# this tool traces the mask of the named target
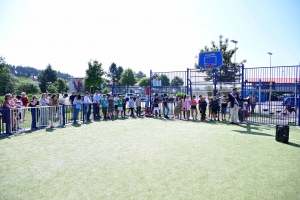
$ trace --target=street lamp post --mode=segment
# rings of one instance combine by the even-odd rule
[[[236,44],[239,42],[235,40],[231,40],[231,43],[232,41],[235,45],[235,49],[236,48]],[[236,51],[235,54],[234,63],[236,63]]]
[[[231,43],[232,41],[235,45],[235,49],[236,48],[236,44],[239,42],[235,40],[231,40]],[[236,50],[235,52],[234,63],[236,63]],[[240,76],[240,67],[238,71],[239,73],[239,78]],[[236,85],[234,82],[234,87]],[[235,83],[235,79],[234,77],[234,81]],[[239,80],[240,82],[240,79]]]
[[[271,112],[270,107],[271,109],[271,98],[272,86],[272,82],[271,78],[272,74],[271,69],[271,57],[273,53],[269,52],[268,53],[270,56],[270,76],[269,91],[269,112]]]

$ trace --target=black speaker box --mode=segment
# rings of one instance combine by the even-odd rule
[[[289,126],[287,125],[276,125],[276,141],[286,143],[288,143],[289,137]]]

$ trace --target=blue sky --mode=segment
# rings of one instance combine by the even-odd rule
[[[217,41],[220,34],[226,38],[238,40],[237,62],[247,58],[246,67],[270,66],[268,52],[272,52],[272,66],[279,66],[298,65],[300,61],[300,41],[299,37],[300,29],[300,0],[267,0],[263,1],[253,0],[249,1],[239,0],[156,0],[149,1],[139,0],[87,0],[83,1],[53,0],[0,0],[0,55],[6,58],[7,63],[15,65],[31,66],[43,70],[49,62],[55,69],[76,76],[83,76],[87,67],[87,62],[91,59],[99,59],[106,71],[112,62],[124,68],[131,68],[135,71],[142,71],[148,74],[151,68],[155,72],[178,70],[185,70],[194,66],[196,56],[205,45],[210,46],[211,41]],[[234,48],[234,44],[230,42],[230,48]]]

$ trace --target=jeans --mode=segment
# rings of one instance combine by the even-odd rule
[[[84,107],[85,111],[84,109],[84,112],[86,116],[86,120],[90,120],[91,110],[91,104],[85,104]]]
[[[100,117],[100,108],[97,103],[93,103],[93,109],[94,119],[98,117]]]
[[[141,106],[137,106],[137,115],[140,116],[141,114]]]
[[[163,114],[164,116],[168,116],[169,114],[170,109],[169,109],[168,105],[166,106],[164,106],[163,109]],[[167,111],[166,115],[165,113],[165,108]]]
[[[77,108],[73,109],[74,113],[74,122],[76,122],[76,120],[77,120],[80,109],[75,109]]]
[[[130,116],[134,116],[134,108],[131,107],[130,109],[131,113]]]

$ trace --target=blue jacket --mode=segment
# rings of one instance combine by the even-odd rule
[[[201,111],[202,110],[206,110],[207,106],[207,102],[206,101],[202,101],[200,104]]]

